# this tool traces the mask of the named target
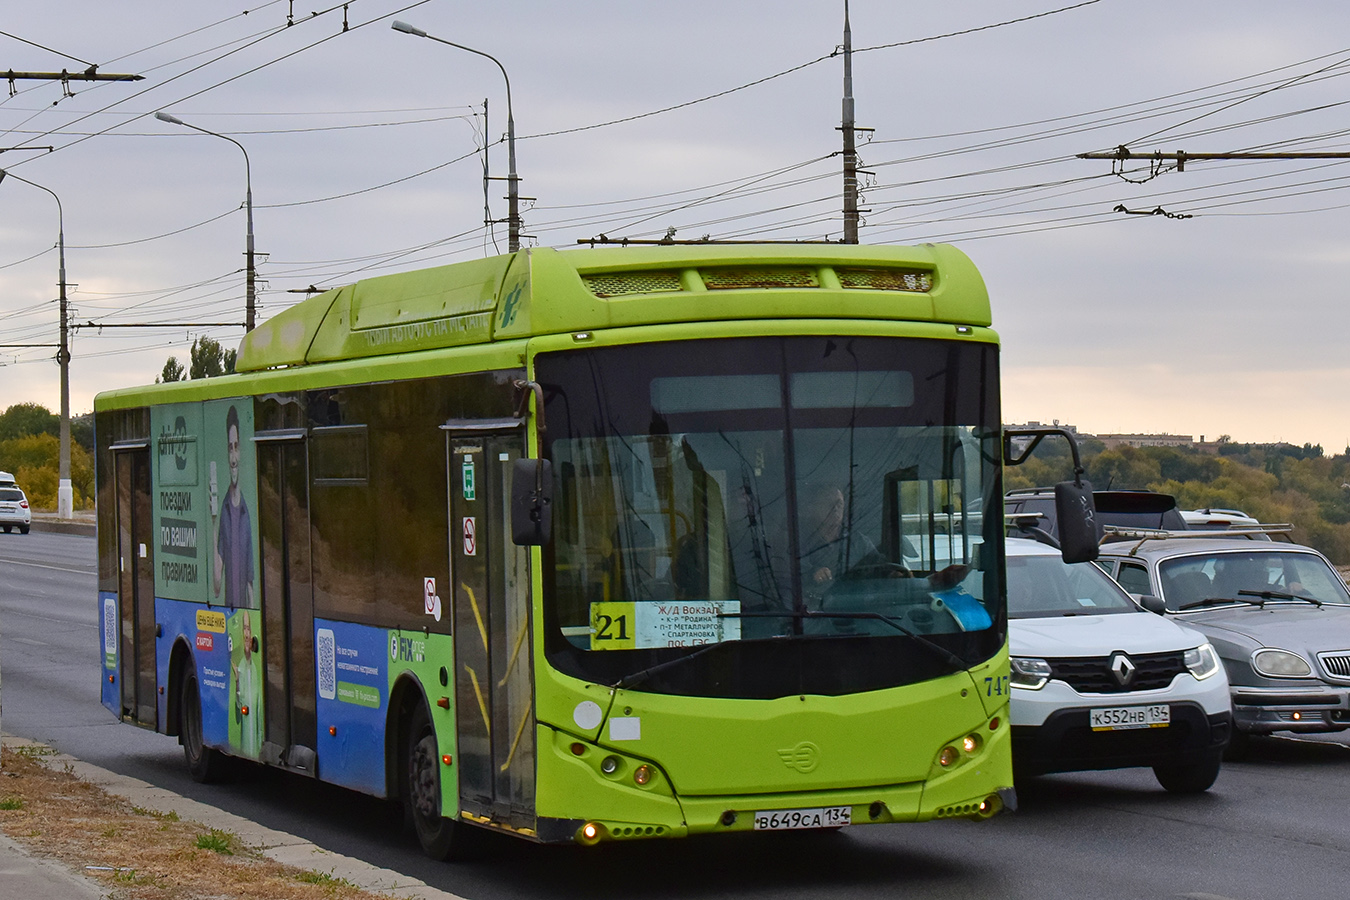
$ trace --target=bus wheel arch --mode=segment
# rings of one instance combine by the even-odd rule
[[[177,660],[177,667],[171,661],[171,673],[176,669],[177,677],[171,679],[175,701],[171,701],[176,716],[170,713],[170,721],[176,723],[179,742],[183,746],[185,759],[191,778],[200,783],[217,783],[228,780],[231,773],[229,767],[231,761],[227,755],[206,745],[202,720],[200,690],[194,658],[184,647],[180,655],[176,649],[172,660]]]
[[[168,674],[167,707],[164,733],[170,736],[182,736],[181,717],[182,713],[181,680],[188,669],[195,669],[195,663],[186,641],[181,638],[175,641],[171,652]]]
[[[416,834],[424,853],[431,858],[441,860],[463,858],[471,854],[474,835],[470,833],[471,827],[442,815],[442,769],[436,734],[425,693],[415,679],[407,678],[395,684],[390,703],[390,719],[386,733],[390,736],[386,746],[387,759],[391,765],[390,790],[401,800],[407,820]]]

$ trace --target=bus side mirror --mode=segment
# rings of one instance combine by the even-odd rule
[[[553,491],[553,480],[550,461],[543,459],[516,459],[513,464],[511,488],[511,527],[513,543],[524,546],[542,546],[549,542],[551,535],[551,507]]]
[[[1066,563],[1089,562],[1097,559],[1099,548],[1099,537],[1091,484],[1085,481],[1075,482],[1063,482],[1055,486],[1055,496],[1058,534],[1062,557]]]

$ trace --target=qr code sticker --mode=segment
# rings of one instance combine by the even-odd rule
[[[104,599],[103,612],[103,634],[105,661],[105,667],[114,668],[116,664],[117,639],[118,641],[117,628],[118,623],[116,603],[113,598],[109,597]]]
[[[335,699],[336,693],[335,635],[331,629],[319,629],[316,634],[316,645],[318,689],[319,695],[322,699],[331,700]]]

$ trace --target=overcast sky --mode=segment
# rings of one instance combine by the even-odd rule
[[[343,6],[76,0],[8,5],[0,24],[0,70],[141,73],[139,83],[58,83],[18,81],[0,105],[0,147],[0,166],[58,193],[63,207],[73,323],[176,323],[168,328],[81,328],[73,334],[71,411],[88,411],[98,390],[149,382],[200,334],[234,347],[243,329],[186,324],[244,320],[244,156],[229,142],[154,119],[157,109],[240,141],[250,156],[263,319],[304,297],[295,291],[506,251],[505,227],[485,230],[481,151],[486,133],[493,175],[505,176],[506,97],[501,72],[486,58],[390,30],[394,18],[497,57],[511,76],[519,171],[530,243],[563,248],[593,235],[697,238],[836,239],[841,235],[839,134],[843,0],[724,3],[354,0]],[[1350,4],[1321,0],[1284,4],[1243,0],[956,0],[940,3],[852,0],[857,124],[876,129],[860,154],[874,181],[864,196],[863,243],[954,242],[986,275],[1003,344],[1004,421],[1059,420],[1093,432],[1145,431],[1319,444],[1333,454],[1350,444],[1347,284],[1350,259],[1350,160],[1190,161],[1183,170],[1075,158],[1124,145],[1137,152],[1350,151]],[[50,195],[12,178],[0,183],[0,344],[57,342],[57,208]],[[25,400],[60,408],[53,347],[0,348],[0,408]],[[492,183],[491,216],[505,217],[504,184]]]

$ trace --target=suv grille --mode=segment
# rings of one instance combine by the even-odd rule
[[[1330,677],[1337,680],[1350,680],[1350,649],[1319,654],[1319,658],[1325,670]]]
[[[1048,659],[1052,669],[1052,678],[1066,683],[1080,693],[1123,693],[1137,691],[1162,689],[1168,687],[1175,676],[1186,671],[1182,651],[1164,653],[1126,655],[1136,668],[1129,680],[1123,687],[1110,667],[1111,657]]]

